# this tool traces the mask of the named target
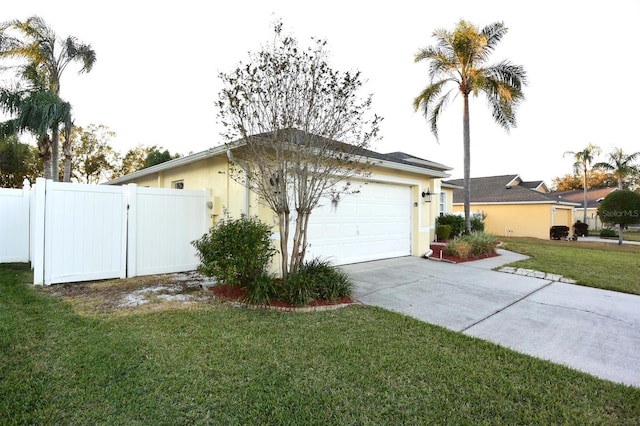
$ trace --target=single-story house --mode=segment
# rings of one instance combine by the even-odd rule
[[[343,264],[410,255],[421,256],[427,252],[435,234],[435,221],[440,212],[452,210],[452,187],[442,187],[441,180],[449,177],[450,167],[401,152],[383,154],[369,150],[362,150],[361,155],[367,159],[371,165],[367,176],[349,179],[350,187],[358,190],[341,198],[338,203],[323,202],[312,212],[308,229],[308,242],[307,259],[314,257],[327,258],[335,264]],[[151,187],[189,189],[206,189],[208,193],[211,224],[215,223],[226,211],[233,218],[242,214],[256,216],[267,223],[277,225],[277,216],[261,202],[259,196],[231,178],[228,149],[224,144],[204,151],[159,164],[107,182],[110,185],[134,184]],[[275,239],[279,233],[274,230]],[[448,192],[449,196],[440,194]]]
[[[472,178],[470,183],[471,189],[471,197],[470,202],[471,212],[481,214],[485,217],[485,232],[492,233],[499,236],[509,236],[532,237],[548,240],[551,226],[567,226],[572,229],[574,221],[574,209],[578,204],[574,202],[551,196],[543,181],[525,181],[517,174],[507,175]],[[446,184],[460,187],[453,190],[453,212],[464,212],[463,179],[446,180]]]
[[[600,202],[608,195],[618,188],[612,187],[614,188],[607,188],[591,189],[587,190],[586,222],[589,226],[588,230],[598,230],[602,228],[602,224],[597,215],[597,209]],[[560,191],[551,192],[549,195],[562,200],[571,202],[578,203],[575,209],[575,219],[584,222],[584,192],[581,188],[580,190]]]

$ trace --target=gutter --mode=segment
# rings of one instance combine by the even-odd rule
[[[142,169],[131,174],[114,179],[106,182],[105,185],[112,185],[126,183],[137,178],[150,175],[159,172],[195,162],[200,160],[209,158],[226,152],[228,148],[224,144],[198,153],[175,159]]]

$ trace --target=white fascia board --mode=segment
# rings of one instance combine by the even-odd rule
[[[372,165],[376,165],[384,168],[415,173],[425,175],[430,177],[439,178],[447,178],[451,176],[451,175],[445,172],[426,168],[422,167],[413,166],[400,163],[393,162],[385,160],[373,159],[367,159]]]
[[[566,207],[580,206],[580,203],[566,202],[561,202],[559,203],[552,200],[548,201],[521,201],[515,202],[517,201],[511,202],[471,202],[470,205],[502,205],[523,204],[549,204],[555,206],[568,206]],[[465,203],[453,203],[453,205],[461,206]]]
[[[220,146],[215,147],[205,151],[161,163],[135,172],[128,175],[116,178],[105,183],[107,185],[114,185],[126,183],[138,178],[166,170],[192,163],[204,159],[219,155],[222,153],[226,152],[227,148],[224,144]]]

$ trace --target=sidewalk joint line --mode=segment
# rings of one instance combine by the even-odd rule
[[[518,303],[536,293],[553,284],[556,281],[550,281],[550,282],[531,292],[526,294],[520,298],[498,310],[487,316],[483,318],[460,330],[461,333],[463,333],[482,322],[483,322],[492,317]]]

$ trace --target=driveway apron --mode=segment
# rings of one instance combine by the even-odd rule
[[[414,257],[404,257],[342,266],[355,283],[354,296],[360,303],[381,307],[459,332],[484,339],[529,355],[564,365],[615,382],[640,387],[640,296],[630,295],[536,278],[493,271],[493,268],[525,257],[500,249],[501,256],[479,261],[457,264],[453,264]]]

